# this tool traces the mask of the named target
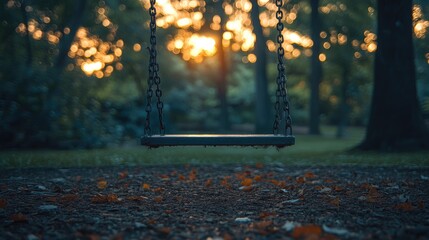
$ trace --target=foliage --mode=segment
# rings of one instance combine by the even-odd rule
[[[0,147],[88,148],[127,143],[131,140],[136,141],[143,131],[145,118],[147,68],[149,39],[147,6],[146,2],[113,0],[103,1],[27,1],[8,0],[0,4],[0,52],[0,138]],[[348,116],[350,124],[365,125],[371,89],[372,69],[372,53],[353,45],[353,39],[362,44],[375,25],[374,18],[369,12],[374,10],[374,0],[356,2],[348,0],[335,1],[322,0],[320,9],[324,24],[323,31],[330,36],[322,39],[331,46],[323,50],[327,60],[323,61],[324,77],[320,89],[323,122],[333,124],[337,123],[342,116],[338,109],[342,98],[343,70],[349,68],[345,100],[350,110]],[[182,52],[172,54],[169,45],[178,35],[179,29],[171,27],[158,29],[158,55],[161,71],[163,96],[168,132],[201,131],[216,131],[219,127],[219,115],[221,111],[216,90],[216,78],[219,74],[219,62],[216,56],[204,56],[201,62],[184,60]],[[286,62],[288,81],[288,91],[292,105],[292,116],[296,125],[304,125],[308,120],[309,87],[308,83],[309,53],[303,43],[310,31],[309,26],[310,7],[307,1],[286,1],[285,10],[287,34],[296,34],[302,41],[288,43],[293,47]],[[234,43],[243,44],[245,39],[231,40],[225,52],[228,69],[227,75],[228,89],[228,107],[233,130],[251,132],[256,118],[254,112],[256,97],[253,48],[249,46],[245,51],[234,50]],[[427,102],[427,53],[428,43],[422,38],[416,38],[415,42],[420,94],[424,110]],[[208,28],[219,11],[218,4],[208,0],[203,17],[207,22],[203,25],[186,29],[191,32],[203,35],[213,30]],[[268,87],[272,104],[274,100],[276,72],[275,55],[272,48],[268,53]],[[268,48],[272,47],[275,36],[275,26],[263,25]],[[329,38],[332,33],[347,35],[347,44],[333,44]],[[422,20],[429,16],[427,4],[423,1],[415,1],[421,6]],[[271,12],[269,4],[259,7],[264,17]],[[234,19],[237,8],[228,16],[226,9],[221,8],[228,20]],[[346,10],[324,12],[326,7],[340,9],[342,4],[346,6]],[[98,58],[107,58],[106,62],[97,62]],[[234,36],[240,33],[227,28]],[[228,1],[229,6],[235,6],[235,1]],[[242,7],[239,14],[248,14]],[[151,122],[156,123],[155,113]],[[248,24],[245,29],[253,27]]]

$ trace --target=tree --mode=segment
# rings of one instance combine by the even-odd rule
[[[320,35],[321,24],[319,14],[319,0],[311,0],[311,37],[313,41],[312,53],[311,60],[310,88],[310,108],[309,131],[310,134],[320,134],[320,127],[319,129],[320,120],[319,113],[320,115],[319,104],[320,100],[319,97],[319,86],[322,76],[322,68],[320,60],[319,61],[320,47],[321,43],[319,33]]]
[[[256,0],[251,0],[252,6],[251,17],[256,37],[255,47],[254,51],[257,58],[257,63],[255,67],[255,131],[258,133],[265,133],[269,131],[271,126],[270,123],[271,117],[269,105],[268,89],[267,66],[267,58],[266,39],[263,33],[263,29],[260,22],[259,18],[260,14],[260,10]]]
[[[412,0],[378,0],[378,47],[375,60],[374,87],[369,121],[365,139],[357,148],[363,150],[377,150],[386,151],[420,149],[429,149],[429,132],[423,120],[417,97],[416,88],[416,79],[412,33],[412,20],[411,16],[412,8]]]

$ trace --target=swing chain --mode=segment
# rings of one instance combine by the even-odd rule
[[[292,135],[292,122],[290,114],[290,106],[289,101],[287,96],[286,85],[286,77],[285,72],[284,57],[285,51],[282,45],[284,42],[284,37],[282,33],[284,26],[282,22],[283,17],[283,13],[281,9],[283,5],[283,0],[274,0],[277,7],[276,18],[278,21],[276,28],[278,32],[277,39],[278,46],[277,53],[278,62],[277,65],[278,75],[276,80],[277,84],[276,96],[275,109],[275,118],[273,126],[273,134],[279,134],[280,123],[281,123],[283,118],[285,118],[285,135]]]
[[[149,10],[150,18],[150,47],[148,47],[149,55],[149,72],[148,81],[147,98],[146,113],[145,127],[144,131],[146,136],[151,136],[151,130],[150,117],[152,109],[151,103],[153,95],[153,90],[152,90],[154,83],[156,87],[155,92],[157,99],[157,106],[160,128],[160,134],[164,136],[165,130],[165,126],[163,120],[163,107],[164,105],[161,99],[162,95],[162,91],[160,87],[161,81],[159,74],[159,65],[157,61],[157,53],[156,46],[157,42],[156,35],[156,7],[155,9],[156,0],[150,0],[150,6]]]

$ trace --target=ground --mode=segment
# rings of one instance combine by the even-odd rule
[[[36,168],[0,170],[0,239],[203,239],[289,239],[429,239],[429,168],[336,166],[330,167],[290,166],[278,163],[267,164],[237,165],[174,165],[127,167],[54,168]]]

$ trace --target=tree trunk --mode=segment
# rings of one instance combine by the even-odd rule
[[[270,122],[271,122],[272,117],[270,113],[269,102],[268,89],[267,66],[267,62],[266,41],[261,24],[259,18],[260,12],[259,7],[256,0],[251,0],[252,5],[251,18],[256,38],[255,48],[254,52],[257,58],[256,64],[254,64],[255,72],[255,133],[267,133],[272,131]]]
[[[347,91],[348,89],[349,83],[350,67],[348,63],[344,63],[343,65],[343,69],[341,87],[340,103],[339,108],[339,118],[336,137],[338,138],[342,138],[346,137],[346,130],[349,111],[349,107],[347,103],[348,95]]]
[[[387,151],[404,150],[429,149],[429,133],[424,123],[417,97],[415,67],[412,34],[412,0],[378,0],[378,48],[375,59],[375,73],[374,86],[370,116],[365,139],[358,147],[358,149],[367,150],[376,150]]]
[[[320,134],[320,127],[319,129],[320,121],[320,110],[319,103],[320,105],[319,96],[319,87],[322,76],[322,68],[320,60],[319,62],[320,46],[321,43],[319,34],[320,34],[321,25],[318,8],[319,6],[319,0],[311,0],[311,37],[313,41],[311,61],[310,86],[310,107],[309,130],[309,134]]]
[[[220,127],[219,132],[226,132],[230,130],[230,126],[228,106],[227,95],[227,67],[225,50],[222,45],[222,38],[223,32],[221,29],[218,33],[219,40],[217,43],[219,71],[218,77],[217,75],[216,79],[216,83],[217,95],[219,102],[220,111],[219,113]]]

